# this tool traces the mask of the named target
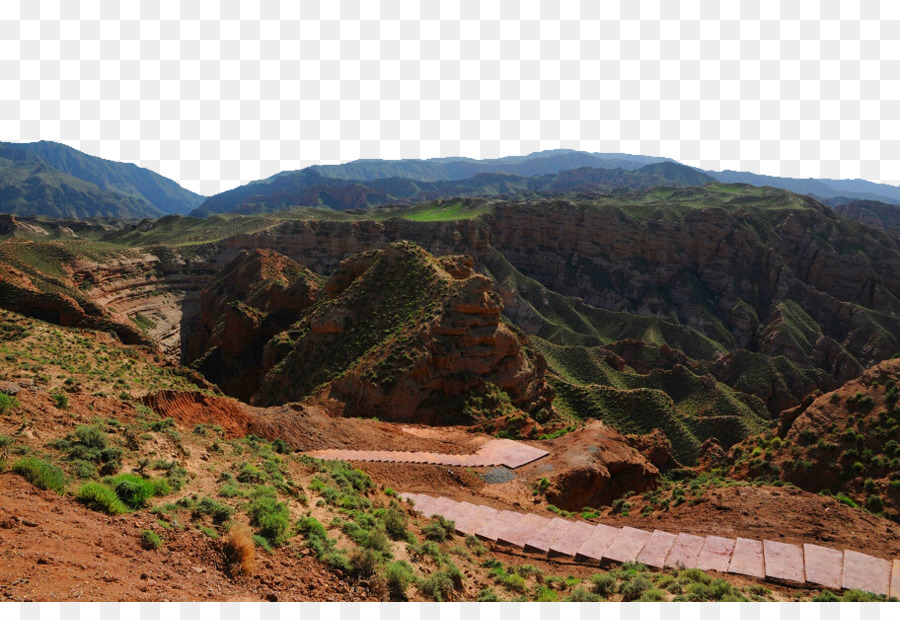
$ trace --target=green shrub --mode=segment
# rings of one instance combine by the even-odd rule
[[[639,598],[648,590],[653,586],[652,582],[643,574],[639,574],[632,579],[624,582],[619,586],[619,591],[623,596],[623,600],[628,601],[633,601]]]
[[[66,484],[66,478],[64,473],[60,468],[45,460],[34,457],[26,457],[16,462],[12,467],[12,471],[22,476],[32,484],[38,488],[60,492],[62,491]]]
[[[76,460],[71,462],[76,476],[83,479],[86,478],[95,478],[98,474],[98,470],[94,463],[83,460]]]
[[[384,532],[374,527],[373,529],[369,530],[362,543],[366,549],[372,550],[387,556],[391,556],[391,549],[390,540]]]
[[[166,479],[145,479],[138,475],[126,473],[107,479],[107,483],[123,503],[129,507],[136,510],[146,507],[150,498],[165,495],[172,491]]]
[[[78,426],[74,432],[64,438],[51,443],[51,446],[66,453],[69,460],[76,461],[86,461],[99,466],[101,475],[112,475],[121,468],[121,460],[123,452],[121,448],[110,445],[107,434],[101,429],[96,426]]]
[[[67,395],[63,393],[55,393],[51,395],[56,407],[60,409],[68,409],[69,400]]]
[[[244,483],[257,484],[262,483],[268,480],[268,474],[251,464],[247,463],[243,463],[240,468],[237,476],[236,477],[238,481]]]
[[[573,589],[569,595],[562,600],[565,602],[596,602],[600,601],[600,597],[596,594],[580,587]]]
[[[491,588],[483,588],[479,593],[477,597],[477,602],[497,602],[502,601]]]
[[[453,578],[445,571],[441,570],[431,574],[429,577],[420,583],[419,588],[423,595],[427,596],[438,602],[442,602],[450,599],[455,589]]]
[[[866,508],[870,511],[874,513],[879,513],[883,511],[885,506],[883,500],[878,494],[873,494],[868,496],[866,503]]]
[[[665,593],[661,590],[657,588],[650,588],[644,592],[638,600],[641,602],[659,602],[667,600]]]
[[[616,580],[614,576],[607,573],[608,574],[596,574],[591,576],[591,588],[593,592],[605,598],[606,598],[615,593],[616,587]]]
[[[215,524],[222,524],[230,520],[234,510],[230,507],[220,503],[209,497],[204,496],[193,507],[192,513],[195,518],[202,516],[210,516]]]
[[[155,550],[161,548],[163,544],[162,538],[157,534],[150,530],[143,530],[141,536],[141,543],[144,548],[150,550]]]
[[[274,550],[271,545],[269,541],[264,537],[260,535],[253,535],[252,539],[256,545],[263,549],[269,554],[274,554]]]
[[[334,570],[340,570],[345,575],[349,575],[353,572],[353,567],[348,558],[342,553],[336,552],[332,552],[323,556],[322,562]]]
[[[111,488],[97,482],[87,482],[79,490],[76,498],[90,509],[112,515],[120,514],[128,512],[128,508],[122,502]]]
[[[379,557],[377,552],[371,549],[356,550],[351,556],[350,561],[352,568],[352,574],[359,579],[367,579],[376,573],[379,562]]]
[[[4,393],[0,393],[0,414],[4,415],[11,412],[16,409],[20,406],[20,402],[14,397]]]
[[[251,499],[247,509],[252,525],[257,527],[259,534],[267,539],[272,545],[279,546],[285,542],[288,536],[290,527],[290,515],[287,505],[283,502],[278,501],[276,492],[269,487],[259,486],[251,494]]]
[[[415,581],[415,574],[412,567],[405,561],[400,560],[398,561],[390,562],[385,569],[385,578],[391,600],[396,601],[403,601],[407,600],[407,592],[409,585]]]
[[[395,540],[402,540],[406,539],[407,535],[406,523],[407,519],[405,514],[400,510],[392,506],[387,509],[382,517],[382,522],[385,530],[390,537]]]
[[[434,520],[425,525],[421,530],[426,539],[438,542],[442,542],[452,535],[455,530],[455,523],[446,519],[441,516],[437,516]]]
[[[559,602],[558,594],[552,589],[548,587],[544,586],[539,586],[535,598],[536,602]]]

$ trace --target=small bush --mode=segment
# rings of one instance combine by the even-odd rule
[[[616,580],[614,576],[609,574],[596,574],[591,576],[591,588],[594,593],[606,598],[615,593],[616,587]]]
[[[141,543],[144,548],[148,550],[155,550],[161,548],[163,544],[162,538],[154,532],[150,530],[143,530],[141,536]]]
[[[80,488],[77,495],[77,499],[91,509],[111,515],[122,514],[128,512],[128,508],[122,502],[111,488],[97,482],[88,482]]]
[[[274,554],[274,550],[271,544],[267,539],[260,535],[253,535],[252,538],[255,545],[261,548],[271,555]]]
[[[233,509],[212,499],[212,498],[204,496],[194,505],[192,513],[195,518],[202,516],[210,516],[215,524],[222,524],[228,521],[231,517],[234,511]]]
[[[641,602],[659,602],[667,600],[665,593],[661,590],[657,588],[650,588],[644,592],[638,600]]]
[[[350,575],[353,571],[353,567],[347,556],[339,552],[332,552],[323,556],[321,561],[334,570],[338,570],[345,575]]]
[[[874,513],[879,513],[883,511],[885,506],[883,500],[878,494],[873,494],[868,496],[866,503],[866,508],[870,511]]]
[[[290,527],[290,515],[287,505],[283,502],[278,501],[276,492],[268,487],[261,486],[256,488],[251,495],[251,500],[248,506],[247,511],[251,519],[251,524],[257,527],[259,534],[264,537],[273,545],[280,546],[287,539]]]
[[[431,575],[418,586],[423,595],[427,596],[438,602],[442,602],[450,599],[455,589],[454,581],[451,575],[444,570],[435,572]]]
[[[623,600],[628,601],[633,601],[639,598],[654,585],[645,575],[639,574],[632,579],[621,584],[618,591],[623,595]]]
[[[150,498],[167,494],[171,492],[171,488],[165,479],[145,479],[135,474],[122,474],[106,480],[106,481],[121,501],[131,508],[137,510],[146,507]]]
[[[435,520],[431,521],[422,528],[422,532],[426,539],[438,542],[442,542],[452,535],[455,530],[455,522],[449,521],[439,515]]]
[[[20,405],[19,401],[16,398],[4,393],[0,393],[0,414],[4,415],[11,412],[19,407]]]
[[[60,468],[45,460],[34,457],[28,457],[19,460],[12,466],[12,471],[22,476],[32,484],[37,487],[43,489],[61,492],[65,486],[66,482],[66,478],[64,473]]]
[[[268,474],[249,463],[243,463],[236,477],[238,481],[243,483],[258,484],[262,483],[268,480]]]
[[[226,569],[231,576],[246,575],[252,575],[255,570],[255,547],[251,531],[245,524],[237,524],[230,528],[223,542],[222,550],[224,556]]]
[[[600,597],[596,594],[580,587],[573,589],[569,596],[565,597],[562,601],[566,602],[596,602],[600,601]]]
[[[485,588],[480,591],[477,598],[477,602],[497,602],[502,601],[493,590],[492,588]]]
[[[359,579],[367,579],[376,573],[379,562],[379,556],[377,552],[372,549],[366,549],[364,550],[358,550],[353,553],[350,559],[352,567],[352,574]]]
[[[382,521],[385,530],[390,537],[395,540],[403,540],[407,538],[406,520],[406,516],[403,512],[392,506],[387,509],[382,517]]]
[[[392,601],[403,601],[407,600],[407,592],[409,585],[415,581],[415,574],[411,566],[406,562],[401,560],[392,562],[388,564],[385,570],[385,577],[390,597]]]
[[[69,400],[67,395],[62,393],[55,393],[51,395],[56,407],[60,409],[68,409]]]

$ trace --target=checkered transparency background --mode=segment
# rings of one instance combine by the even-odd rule
[[[207,195],[287,169],[366,158],[518,155],[549,148],[664,155],[708,169],[735,169],[787,176],[858,177],[900,184],[900,3],[895,0],[751,1],[721,0],[454,1],[302,0],[217,1],[1,0],[0,5],[0,141],[58,140],[95,155],[144,165]]]

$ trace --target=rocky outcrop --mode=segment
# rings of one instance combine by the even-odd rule
[[[579,511],[586,507],[597,507],[607,505],[629,492],[640,493],[655,487],[659,478],[659,469],[630,444],[627,439],[609,427],[597,421],[591,421],[584,428],[553,441],[553,450],[549,462],[546,458],[534,465],[532,476],[546,478],[548,483],[545,493],[548,502],[564,510]]]
[[[194,362],[207,378],[217,384],[227,394],[247,400],[260,386],[264,344],[295,322],[303,310],[310,306],[320,297],[321,279],[285,256],[270,250],[242,251],[205,286],[200,295],[200,324],[192,333],[185,355],[187,363]]]
[[[138,330],[128,323],[119,321],[100,306],[83,297],[77,291],[63,292],[68,290],[59,280],[52,280],[27,273],[8,264],[0,264],[0,307],[21,314],[63,326],[93,329],[115,333],[125,344],[146,344],[150,343]]]
[[[267,363],[272,366],[253,402],[263,404],[305,399],[347,416],[375,416],[384,420],[441,423],[470,421],[484,415],[497,415],[497,408],[513,407],[530,413],[549,406],[553,393],[544,380],[546,365],[542,358],[524,348],[526,338],[501,320],[502,303],[489,278],[472,272],[472,261],[457,257],[436,259],[412,243],[399,243],[345,260],[325,286],[329,297],[315,305],[285,335],[291,342],[270,343]],[[276,345],[287,354],[281,359],[271,351]]]
[[[72,278],[76,287],[94,303],[105,308],[121,322],[130,324],[159,346],[162,353],[172,361],[182,362],[188,335],[194,331],[199,319],[199,292],[210,279],[217,268],[215,264],[201,259],[187,259],[160,247],[150,251],[111,256],[102,261],[77,260],[72,263]]]
[[[875,365],[856,378],[833,391],[814,398],[810,395],[797,406],[781,413],[778,436],[748,440],[732,448],[729,454],[732,477],[751,479],[763,478],[784,480],[812,492],[827,490],[832,493],[844,493],[857,503],[876,513],[881,513],[900,521],[900,488],[894,482],[900,457],[900,412],[897,406],[900,389],[900,359],[891,359]]]

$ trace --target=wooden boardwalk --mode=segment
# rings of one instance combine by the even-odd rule
[[[891,561],[850,550],[841,550],[809,544],[797,545],[770,540],[732,539],[715,536],[699,536],[603,525],[492,508],[423,494],[402,493],[401,497],[412,500],[416,510],[429,517],[439,515],[455,522],[457,532],[464,535],[473,534],[483,539],[522,549],[529,553],[571,557],[578,561],[619,562],[637,561],[655,568],[673,567],[696,568],[735,574],[795,585],[809,585],[834,589],[858,589],[879,594],[900,597],[900,560]]]
[[[484,444],[475,454],[459,455],[423,452],[348,450],[327,449],[307,452],[309,456],[325,460],[337,460],[371,462],[383,462],[429,464],[456,467],[482,467],[503,466],[514,469],[550,454],[544,450],[518,442],[506,439],[494,439]]]

